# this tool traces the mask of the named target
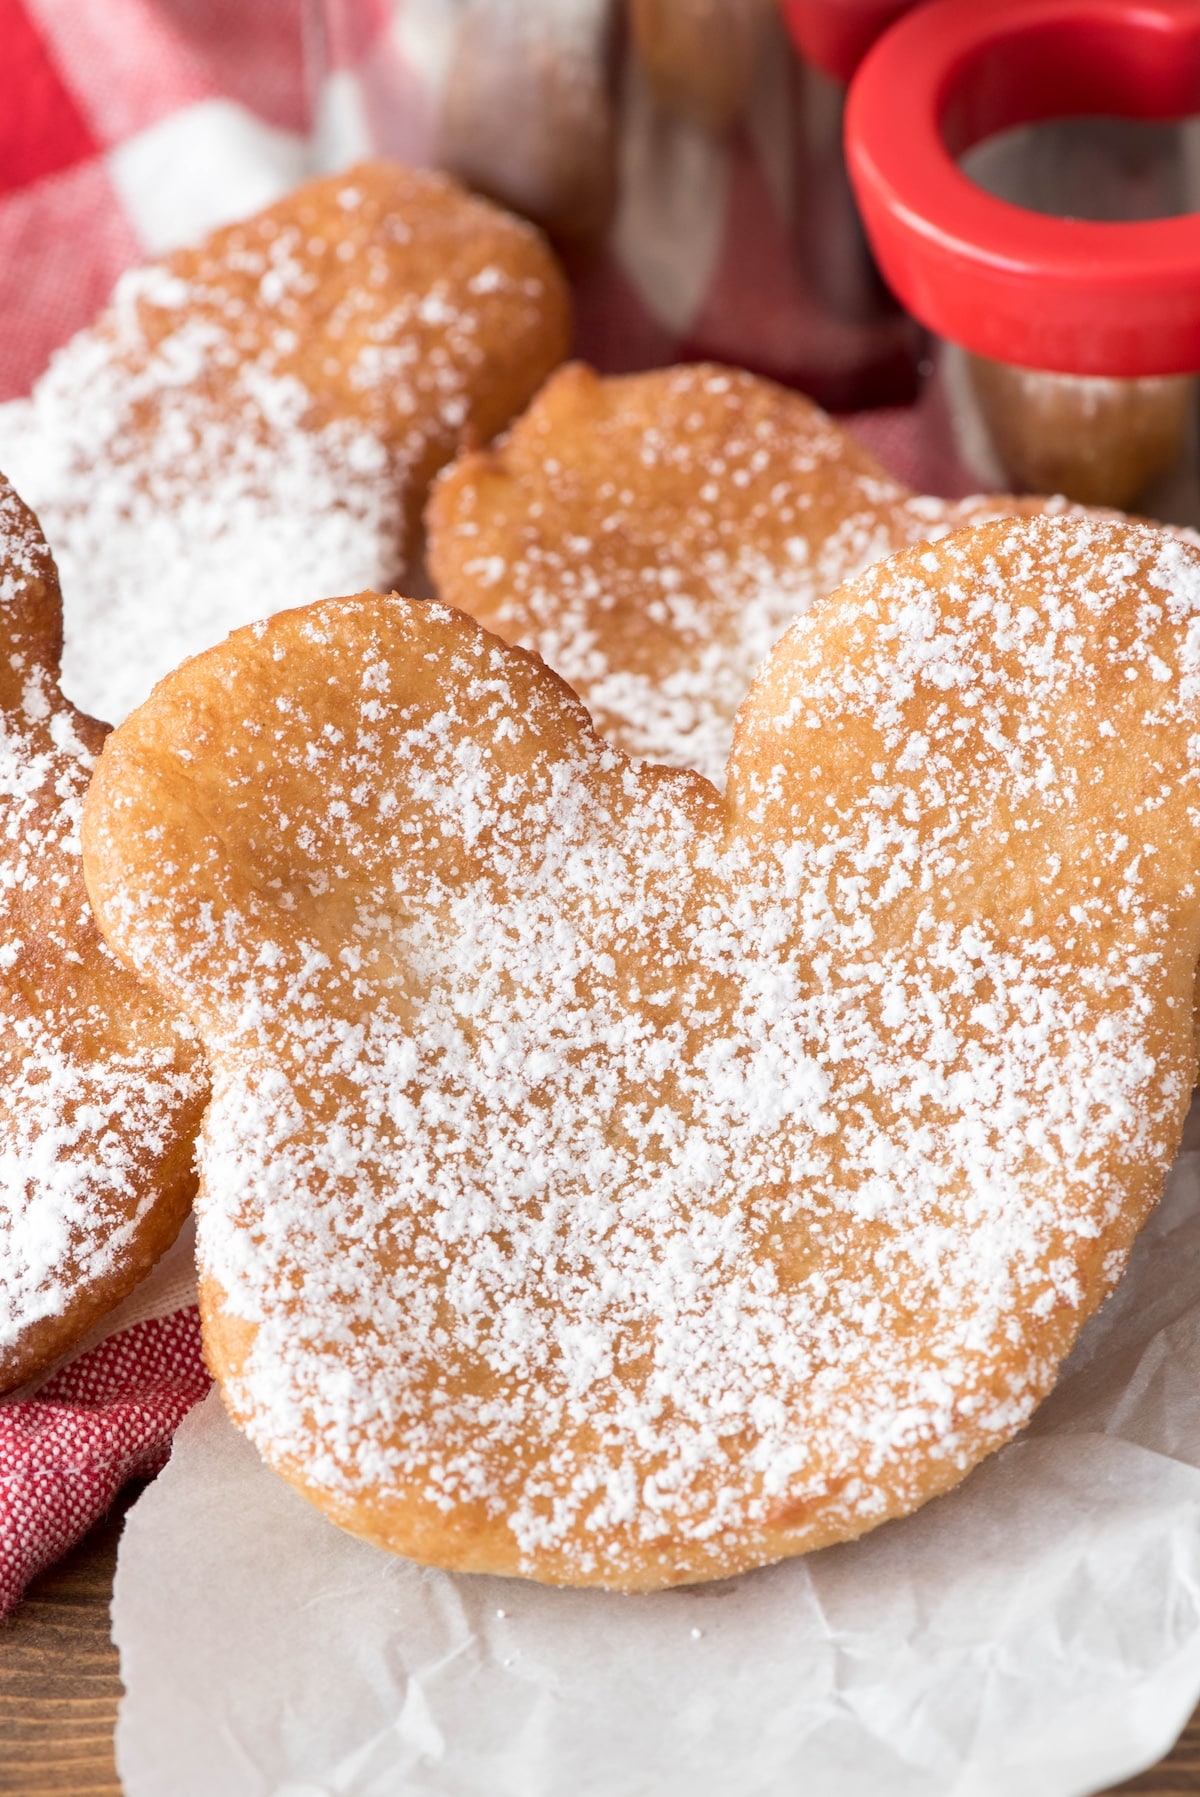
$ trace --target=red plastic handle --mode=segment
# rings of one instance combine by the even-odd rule
[[[1082,222],[1034,213],[989,195],[960,172],[952,158],[999,130],[1072,114],[1171,120],[1200,109],[1200,0],[934,0],[903,19],[874,46],[851,85],[846,114],[846,157],[865,226],[881,270],[902,303],[930,328],[980,354],[1027,367],[1085,375],[1138,376],[1200,370],[1200,214],[1131,223]]]
[[[913,4],[915,0],[781,0],[782,10],[793,39],[804,56],[828,74],[845,83],[849,82],[867,52],[882,32]]]

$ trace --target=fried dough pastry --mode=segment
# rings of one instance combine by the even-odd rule
[[[57,356],[29,399],[0,409],[0,463],[40,518],[58,558],[67,604],[66,690],[87,710],[116,719],[144,697],[153,679],[238,625],[285,605],[403,579],[429,480],[467,433],[486,439],[523,405],[566,352],[570,318],[563,277],[537,232],[440,176],[377,161],[308,184],[249,220],[122,278],[106,311]]]
[[[188,664],[108,741],[84,814],[86,873],[101,927],[118,954],[193,1019],[214,1064],[198,1213],[206,1350],[231,1412],[273,1466],[346,1528],[421,1562],[635,1590],[718,1577],[855,1535],[942,1492],[1025,1423],[1085,1320],[1115,1281],[1172,1160],[1196,1069],[1193,1002],[1200,933],[1200,553],[1151,528],[1043,519],[988,524],[878,564],[795,624],[762,668],[739,718],[725,798],[696,773],[633,764],[596,734],[576,696],[541,663],[440,604],[366,595],[278,616]]]
[[[700,770],[718,785],[723,780],[735,713],[763,659],[795,615],[870,562],[907,545],[989,517],[1073,510],[1062,501],[992,496],[950,502],[918,496],[892,478],[856,440],[807,399],[741,371],[694,365],[606,380],[575,363],[558,372],[498,446],[461,456],[436,483],[427,513],[429,563],[441,597],[509,641],[535,649],[583,698],[599,728],[629,754]]]
[[[56,683],[61,640],[61,604],[55,567],[34,518],[0,478],[0,1109],[0,1391],[10,1391],[52,1362],[116,1304],[171,1244],[188,1212],[195,1186],[193,1148],[207,1089],[197,1042],[148,989],[118,964],[96,931],[84,889],[78,830],[83,795],[106,729],[65,702]]]

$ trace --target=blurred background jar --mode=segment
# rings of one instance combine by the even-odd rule
[[[445,168],[542,225],[574,277],[578,353],[608,373],[713,357],[799,387],[831,410],[871,414],[856,425],[896,471],[932,492],[1015,486],[1200,523],[1195,446],[1195,370],[1200,367],[1200,243],[1192,214],[1200,186],[1199,126],[1186,120],[1200,98],[1200,0],[559,0],[309,0],[310,63],[316,72],[319,159],[331,167],[372,149]]]
[[[1200,5],[1177,0],[931,0],[882,36],[855,77],[848,115],[848,158],[871,240],[895,292],[948,346],[937,358],[963,444],[982,479],[1102,505],[1144,507],[1158,516],[1196,521],[1195,372],[1200,366],[1200,139],[1192,113],[1200,100]]]
[[[920,388],[924,332],[892,299],[873,265],[846,179],[841,144],[845,83],[799,53],[773,0],[390,0],[325,0],[311,9],[312,57],[320,72],[319,136],[328,166],[371,148],[442,167],[541,224],[574,276],[577,306],[577,352],[609,373],[683,359],[713,358],[733,362],[800,388],[833,410],[907,404]],[[833,10],[862,10],[862,0],[825,0]]]

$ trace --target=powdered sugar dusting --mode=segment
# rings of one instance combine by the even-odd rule
[[[0,408],[0,464],[38,515],[60,562],[66,605],[65,689],[85,710],[109,719],[123,716],[169,668],[241,623],[288,605],[368,585],[386,587],[404,576],[415,517],[428,480],[472,421],[493,428],[557,358],[555,272],[531,233],[438,178],[372,164],[337,180],[314,183],[254,220],[216,234],[206,245],[123,277],[101,319],[58,354],[28,400]]]
[[[82,706],[104,717],[123,717],[169,669],[254,615],[343,586],[388,582],[403,567],[401,511],[388,481],[388,459],[378,438],[341,424],[311,433],[300,426],[310,397],[287,383],[259,380],[249,392],[239,376],[217,405],[168,387],[154,448],[147,457],[139,410],[159,399],[165,362],[151,354],[134,377],[104,360],[85,370],[78,342],[60,354],[29,407],[0,416],[0,462],[28,494],[55,541],[68,601],[63,683]],[[190,332],[183,324],[168,344],[176,352]]]
[[[176,1144],[179,1110],[202,1091],[202,1081],[181,1072],[169,1051],[120,1054],[101,1066],[64,1046],[61,1017],[44,1028],[23,1017],[8,1022],[0,1128],[0,1356],[15,1353],[32,1324],[59,1317],[121,1274],[131,1261],[140,1269],[139,1237],[160,1193],[145,1177],[145,1161],[162,1157]],[[125,1293],[122,1285],[111,1292],[113,1305]],[[87,1322],[110,1306],[87,1312]]]
[[[738,371],[690,367],[601,382],[580,369],[567,369],[545,390],[492,458],[454,467],[443,479],[431,510],[431,555],[443,595],[509,640],[534,649],[582,696],[605,734],[632,756],[698,770],[722,785],[736,712],[764,658],[794,618],[871,563],[910,544],[1017,510],[1082,515],[1064,501],[980,497],[954,502],[916,497],[886,475],[839,426],[806,401]],[[571,406],[563,402],[571,382],[579,391]]]
[[[0,482],[0,588],[7,649],[0,731],[0,1231],[0,1381],[24,1376],[29,1332],[71,1312],[87,1323],[123,1294],[122,1272],[134,1278],[146,1259],[139,1243],[147,1216],[164,1199],[153,1177],[155,1165],[178,1147],[195,1122],[204,1085],[194,1044],[119,967],[97,936],[84,893],[78,833],[82,801],[94,761],[94,732],[62,705],[52,673],[42,664],[57,605],[52,563],[29,515]],[[184,1208],[172,1194],[176,1225]],[[54,1338],[50,1354],[68,1344]]]

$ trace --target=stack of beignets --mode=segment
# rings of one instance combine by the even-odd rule
[[[123,278],[100,318],[59,353],[29,399],[0,409],[0,466],[38,515],[59,560],[67,602],[66,689],[93,713],[116,719],[147,694],[152,680],[232,627],[284,605],[404,578],[428,481],[468,433],[487,438],[523,405],[566,352],[569,322],[564,278],[537,232],[442,177],[377,161],[306,185],[263,212]]]
[[[177,1235],[195,1190],[193,1148],[207,1087],[198,1043],[157,998],[117,963],[97,933],[83,886],[78,830],[83,795],[106,728],[72,708],[57,689],[62,609],[54,563],[32,516],[0,477],[0,1166],[0,1392],[12,1390],[53,1361],[126,1294]]]
[[[681,367],[604,380],[580,364],[555,374],[500,444],[458,458],[435,485],[428,512],[428,558],[440,595],[507,640],[535,649],[585,700],[598,726],[629,754],[696,769],[722,782],[736,713],[761,662],[795,615],[869,563],[907,545],[992,516],[1074,511],[1062,501],[994,495],[949,502],[919,496],[890,476],[856,440],[804,397],[738,370],[711,366]]]
[[[576,695],[536,660],[440,605],[366,595],[277,616],[183,666],[107,743],[85,810],[86,875],[101,927],[119,955],[194,1023],[211,1058],[215,1093],[203,1134],[199,1224],[206,1347],[232,1412],[275,1466],[342,1525],[438,1565],[636,1589],[715,1577],[851,1536],[944,1490],[1026,1421],[1080,1328],[1118,1275],[1173,1155],[1196,1068],[1200,552],[1145,527],[1041,519],[987,524],[874,566],[794,624],[759,672],[739,717],[724,799],[696,773],[633,765],[596,732]]]

